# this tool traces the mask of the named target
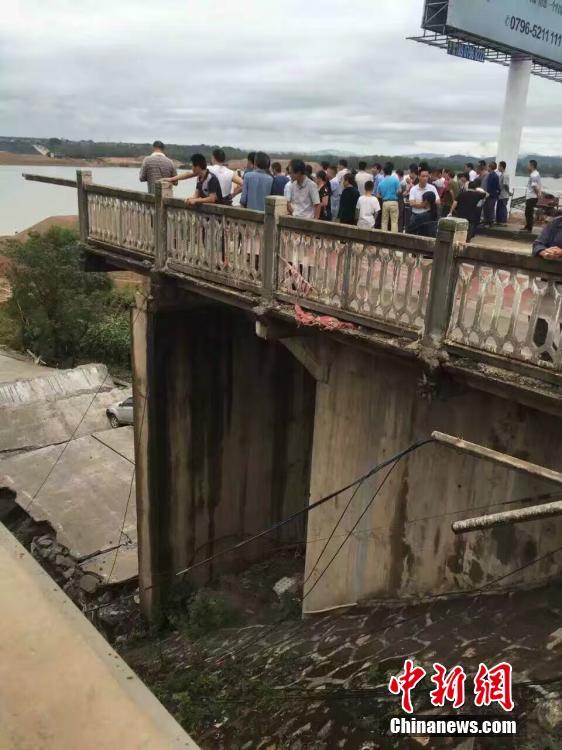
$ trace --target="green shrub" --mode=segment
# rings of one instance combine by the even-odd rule
[[[234,661],[227,660],[219,666],[214,666],[203,660],[198,663],[193,663],[183,670],[169,673],[154,689],[155,694],[171,711],[177,720],[190,732],[201,733],[226,718],[234,721],[243,708],[250,708],[250,713],[258,717],[268,716],[278,705],[279,697],[270,679],[256,680],[249,679],[246,670]],[[247,714],[244,720],[247,725],[251,719]]]
[[[109,313],[100,320],[92,325],[89,334],[88,340],[84,342],[80,352],[86,357],[104,362],[126,367],[130,367],[130,325],[129,314],[117,313]]]
[[[18,320],[13,318],[8,312],[6,304],[0,306],[0,344],[11,349],[17,350],[22,348],[22,334],[21,327]]]
[[[224,627],[233,627],[239,624],[242,618],[240,612],[235,609],[218,594],[203,589],[197,592],[189,603],[185,625],[186,632],[193,638],[202,637]]]
[[[84,360],[96,360],[130,369],[130,308],[134,298],[134,290],[128,288],[115,290],[108,274],[84,271],[82,254],[76,233],[71,230],[55,226],[42,235],[32,233],[26,242],[7,241],[5,253],[11,260],[7,276],[12,288],[12,297],[3,307],[0,319],[0,343],[25,350],[29,349],[49,364],[72,367]]]

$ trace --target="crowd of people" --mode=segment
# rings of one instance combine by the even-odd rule
[[[228,167],[224,151],[219,148],[213,150],[210,165],[203,154],[194,154],[191,158],[192,170],[178,175],[173,162],[165,156],[163,143],[156,141],[153,145],[153,153],[143,161],[140,179],[147,182],[149,191],[153,192],[156,181],[165,180],[172,183],[191,178],[197,179],[194,195],[186,199],[187,206],[209,203],[231,205],[235,197],[240,195],[240,205],[250,210],[264,211],[267,196],[283,196],[288,200],[288,212],[296,217],[338,222],[366,229],[377,229],[435,237],[439,219],[450,215],[468,220],[470,240],[475,235],[479,226],[507,225],[508,205],[512,193],[505,161],[467,163],[461,173],[449,169],[433,168],[426,162],[412,163],[407,172],[395,168],[392,162],[374,164],[368,171],[367,161],[359,161],[357,169],[350,169],[347,160],[342,158],[337,165],[323,161],[315,174],[313,167],[300,159],[293,159],[284,170],[278,160],[272,163],[268,155],[261,151],[248,153],[246,168],[242,174]],[[526,197],[526,230],[532,231],[535,210],[542,188],[537,162],[531,159]]]

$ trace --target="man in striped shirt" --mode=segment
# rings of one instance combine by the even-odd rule
[[[174,177],[178,174],[173,161],[166,156],[164,152],[164,144],[160,141],[153,142],[153,153],[144,159],[141,168],[139,176],[139,181],[148,183],[148,193],[155,193],[155,184],[162,179]]]

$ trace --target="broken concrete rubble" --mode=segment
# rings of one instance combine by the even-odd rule
[[[31,554],[44,564],[54,577],[68,593],[79,585],[85,592],[88,587],[82,587],[81,582],[84,575],[77,562],[72,556],[67,548],[57,542],[54,533],[36,537],[31,541],[30,550]],[[94,593],[101,583],[101,578],[96,578],[96,584],[89,593]]]
[[[79,583],[81,589],[85,592],[89,594],[93,594],[98,590],[100,583],[100,579],[91,573],[88,573],[81,576]]]
[[[298,577],[284,577],[277,581],[273,587],[273,588],[278,597],[281,598],[285,595],[293,595],[297,594],[300,588],[300,583]]]

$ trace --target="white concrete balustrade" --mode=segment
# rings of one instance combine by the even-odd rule
[[[165,206],[166,224],[166,244],[168,263],[177,270],[231,283],[238,287],[260,288],[262,277],[261,259],[264,228],[264,216],[259,212],[247,211],[240,209],[209,206],[204,213],[196,209],[188,210],[181,201],[169,201]]]
[[[553,274],[557,268],[551,265],[543,271],[543,260],[522,256],[519,261],[527,267],[515,267],[509,254],[486,250],[485,255],[480,248],[466,247],[457,259],[454,302],[448,331],[447,340],[475,350],[535,365],[548,370],[560,370],[562,366],[561,334],[562,276]]]
[[[154,226],[154,215],[155,211],[154,202],[129,199],[91,191],[87,196],[89,236],[93,239],[97,240],[152,256],[155,249]]]

